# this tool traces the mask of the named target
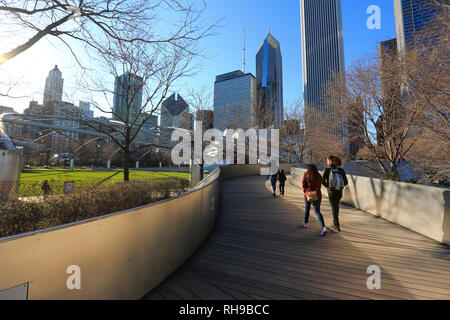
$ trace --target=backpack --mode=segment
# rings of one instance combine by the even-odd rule
[[[338,169],[331,169],[330,175],[329,186],[331,189],[340,190],[344,188],[344,180],[342,176],[339,172]]]

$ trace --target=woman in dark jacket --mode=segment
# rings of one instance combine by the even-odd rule
[[[322,178],[316,167],[313,165],[309,165],[306,172],[303,177],[302,181],[302,185],[304,194],[305,204],[305,217],[304,221],[301,226],[304,228],[308,228],[308,223],[311,206],[312,204],[321,226],[321,231],[320,235],[322,236],[327,233],[323,216],[320,211],[320,206],[322,198],[321,190]]]
[[[283,169],[282,168],[279,172],[278,180],[279,182],[280,195],[284,196],[285,185],[285,181],[287,180],[285,173]]]
[[[332,210],[333,218],[333,223],[334,227],[329,229],[336,232],[340,232],[339,213],[339,204],[342,197],[342,190],[348,183],[345,171],[342,167],[342,162],[340,158],[336,156],[328,156],[327,161],[328,167],[325,169],[323,177],[323,184],[328,190],[328,196]]]

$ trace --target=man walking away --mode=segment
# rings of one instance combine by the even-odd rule
[[[327,159],[328,166],[325,170],[323,176],[323,180],[322,184],[327,188],[329,201],[332,209],[333,219],[333,225],[330,229],[335,232],[340,232],[339,213],[339,204],[342,197],[342,191],[348,183],[345,171],[342,167],[342,162],[340,158],[336,156],[329,156]]]
[[[278,177],[280,193],[281,196],[284,196],[285,184],[285,183],[287,179],[285,173],[283,169],[282,168],[279,172],[279,177]]]

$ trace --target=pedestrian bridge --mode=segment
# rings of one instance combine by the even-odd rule
[[[304,202],[301,190],[290,183],[286,184],[285,197],[273,198],[264,176],[250,176],[227,180],[221,184],[221,198],[218,217],[212,233],[200,248],[176,271],[157,287],[148,293],[143,299],[316,299],[450,299],[450,248],[426,237],[393,223],[352,207],[341,205],[340,217],[342,233],[330,233],[324,237],[319,236],[320,226],[311,208],[310,229],[298,229],[304,215]],[[367,280],[372,274],[367,273],[368,266],[377,265],[381,271],[381,289],[371,289],[367,288]],[[331,208],[328,203],[328,198],[322,199],[322,212],[327,225],[332,223]]]
[[[285,191],[285,197],[273,198],[265,177],[259,175],[261,169],[257,166],[236,165],[220,167],[186,194],[163,201],[128,210],[47,229],[0,239],[0,298],[31,299],[347,299],[450,299],[450,247],[442,243],[449,244],[450,219],[448,190],[350,176],[343,198],[354,207],[341,205],[340,217],[342,232],[319,237],[320,226],[312,211],[308,230],[298,228],[303,219],[304,203],[302,191],[298,186],[302,173],[301,169],[292,169]],[[325,197],[322,201],[322,211],[327,225],[331,223],[331,209]],[[76,278],[82,283],[80,289],[73,290],[66,284]],[[381,288],[374,290],[372,286],[375,275],[379,275]],[[371,266],[380,269],[380,274],[367,274]],[[66,270],[79,270],[72,275]]]

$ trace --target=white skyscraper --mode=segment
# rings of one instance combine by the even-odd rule
[[[325,108],[323,104],[324,86],[332,77],[333,72],[345,72],[345,66],[343,32],[342,13],[341,0],[300,0],[302,55],[305,115],[309,121],[313,121],[319,115],[318,111],[331,111],[330,108]],[[313,122],[308,124],[312,126]]]
[[[55,64],[55,68],[50,71],[45,83],[44,96],[43,103],[45,104],[50,101],[62,101],[63,87],[63,80],[61,72]]]

